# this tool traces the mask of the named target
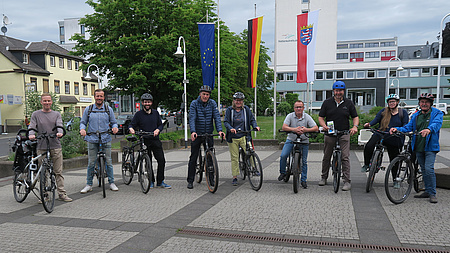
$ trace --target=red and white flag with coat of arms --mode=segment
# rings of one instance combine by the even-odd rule
[[[314,72],[315,50],[318,22],[319,10],[308,13],[297,15],[297,51],[298,55],[297,76],[296,83],[304,83],[314,81]]]

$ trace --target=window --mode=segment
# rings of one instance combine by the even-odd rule
[[[365,71],[357,71],[356,74],[356,78],[361,79],[365,78]]]
[[[280,81],[284,81],[284,73],[278,73],[277,76],[278,76],[278,80]]]
[[[23,60],[24,65],[25,64],[29,64],[29,54],[24,52],[23,54],[22,52]]]
[[[59,32],[60,30],[60,36],[64,36],[65,35],[64,30],[64,26],[60,26]]]
[[[433,76],[437,76],[438,74],[438,68],[432,68],[432,70]]]
[[[397,89],[391,88],[389,90],[389,94],[396,94],[397,91],[395,90]]]
[[[27,84],[27,90],[30,91],[37,91],[37,78],[32,77],[30,78],[30,82],[31,83]]]
[[[390,70],[389,77],[397,77],[397,71],[395,70]]]
[[[351,79],[355,78],[355,71],[346,71],[346,79]]]
[[[326,79],[333,79],[333,72],[331,71],[327,72],[326,73]]]
[[[416,88],[411,88],[410,91],[410,99],[413,99],[414,100],[418,98],[418,89]]]
[[[363,43],[353,43],[349,45],[349,48],[363,48]]]
[[[344,59],[348,59],[348,53],[338,53],[337,52],[336,57],[337,60]]]
[[[49,91],[49,80],[47,79],[43,79],[43,92],[48,93]]]
[[[294,80],[294,73],[286,73],[286,79],[287,81],[291,81]]]
[[[73,62],[75,63],[75,70],[78,71],[79,69],[79,62],[77,61]]]
[[[387,71],[383,69],[379,69],[378,71],[377,69],[377,77],[380,78],[386,78],[386,73]]]
[[[316,94],[315,99],[315,101],[321,101],[325,100],[323,98],[323,91],[316,91],[315,94]]]
[[[50,56],[50,65],[51,67],[55,67],[55,56]]]
[[[81,35],[85,35],[85,26],[84,25],[80,25],[80,27]]]
[[[400,88],[399,90],[399,94],[398,94],[400,97],[400,99],[406,99],[406,89],[404,88]]]
[[[347,49],[348,48],[348,44],[337,44],[337,49]]]
[[[336,78],[339,79],[343,79],[344,77],[343,71],[337,71],[336,74]]]
[[[71,70],[72,68],[72,61],[69,59],[67,59],[67,66],[68,70]]]
[[[365,43],[365,47],[367,48],[374,47],[379,47],[379,43],[377,42],[373,43]]]
[[[324,79],[323,72],[316,72],[316,78],[314,79],[319,80]]]
[[[374,51],[370,52],[366,52],[365,55],[366,58],[379,58],[380,54],[380,52],[378,51]]]
[[[418,69],[412,68],[414,69],[410,69],[410,77],[419,77],[419,69]]]
[[[69,81],[65,81],[65,94],[70,94],[70,82]]]
[[[409,70],[405,69],[401,71],[398,71],[399,78],[400,77],[408,77],[408,71]]]
[[[380,42],[380,47],[382,47],[395,46],[395,41],[390,41],[386,42]]]
[[[375,70],[368,70],[367,73],[367,77],[370,78],[375,78],[376,77],[375,72]]]
[[[396,55],[396,51],[381,51],[381,59],[382,61],[389,60],[393,57],[397,56]]]
[[[80,83],[76,82],[74,84],[74,93],[75,95],[79,95],[79,84]]]
[[[309,0],[302,0],[302,3],[309,3]]]
[[[93,97],[96,89],[96,88],[95,84],[91,84],[91,94]]]
[[[356,53],[350,53],[350,60],[353,61],[363,61],[364,57],[364,53],[363,52],[360,52]]]
[[[430,76],[430,68],[422,68],[422,71],[421,76]]]
[[[60,92],[60,82],[59,80],[55,80],[54,83],[54,90],[56,94],[59,94]]]
[[[445,76],[446,75],[450,75],[450,67],[445,67],[443,72]]]
[[[88,87],[87,83],[83,83],[83,95],[88,95]]]
[[[64,58],[60,57],[59,58],[59,66],[60,68],[64,68]]]
[[[414,57],[419,58],[421,57],[421,50],[418,50],[414,52]]]
[[[326,90],[326,98],[332,97],[332,90]]]
[[[442,91],[442,97],[447,99],[450,98],[450,89],[448,88],[443,88]]]

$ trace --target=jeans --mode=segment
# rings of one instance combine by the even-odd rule
[[[432,196],[436,196],[436,178],[434,169],[434,165],[437,152],[431,151],[426,151],[424,152],[416,152],[416,156],[421,169],[422,169],[422,174],[425,187],[425,192]]]
[[[88,159],[87,180],[87,185],[93,186],[93,183],[94,169],[96,165],[97,161],[97,155],[99,147],[99,143],[89,143],[88,141]],[[111,144],[109,141],[108,143],[104,143],[102,144],[103,152],[105,153],[107,166],[106,167],[106,173],[108,177],[108,180],[110,184],[114,183],[113,167],[112,163],[111,152]]]
[[[287,139],[283,147],[280,157],[280,174],[285,174],[286,172],[286,167],[287,159],[294,146],[294,144],[291,140]],[[301,144],[300,146],[300,150],[302,154],[302,165],[301,180],[302,182],[306,182],[307,178],[307,159],[309,147],[309,144]]]

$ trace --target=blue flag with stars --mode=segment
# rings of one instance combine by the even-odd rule
[[[214,37],[215,27],[213,23],[199,23],[198,25],[200,42],[201,62],[202,69],[203,85],[207,85],[214,89],[215,79],[215,66],[216,62],[215,53],[215,48]]]

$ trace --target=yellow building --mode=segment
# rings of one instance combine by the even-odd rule
[[[3,126],[3,132],[15,132],[25,118],[25,90],[36,90],[42,92],[51,92],[57,94],[63,111],[68,110],[73,104],[77,116],[81,116],[85,108],[94,102],[93,94],[94,90],[98,88],[97,77],[91,74],[94,78],[90,80],[84,79],[84,74],[80,67],[85,61],[83,58],[71,55],[67,50],[50,41],[36,42],[28,42],[5,36],[0,35],[0,125]],[[31,111],[26,114],[30,115]],[[0,133],[2,129],[0,126]]]

